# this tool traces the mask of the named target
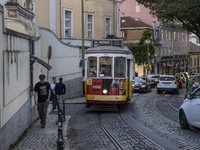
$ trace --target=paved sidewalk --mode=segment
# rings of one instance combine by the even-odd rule
[[[49,113],[48,113],[46,126],[45,129],[42,129],[40,124],[40,120],[37,120],[31,127],[23,138],[17,145],[14,149],[15,150],[57,150],[57,145],[58,133],[57,128],[58,130],[58,126],[56,125],[58,118],[57,112],[51,112],[52,106],[52,104],[50,104],[48,110]],[[67,116],[66,114],[65,120],[63,123],[63,134],[65,146],[64,150],[69,150],[69,146],[67,136],[67,127],[70,116]],[[65,103],[85,103],[85,99],[84,97],[80,97],[80,98],[65,100]]]

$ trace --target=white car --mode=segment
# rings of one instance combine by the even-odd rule
[[[189,125],[194,126],[200,128],[200,87],[199,87],[193,91],[194,92],[188,94],[183,102],[183,103],[179,109],[179,119],[180,125],[182,129],[187,129],[191,126]]]
[[[179,90],[178,83],[176,80],[175,76],[171,75],[160,75],[159,80],[157,86],[157,94],[158,94],[165,91],[168,92],[175,92],[173,93],[178,94]]]

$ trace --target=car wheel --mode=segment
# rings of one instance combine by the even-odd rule
[[[179,119],[180,125],[182,129],[188,129],[189,127],[189,125],[187,119],[183,110],[182,109],[179,113]]]

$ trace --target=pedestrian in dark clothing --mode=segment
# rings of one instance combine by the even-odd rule
[[[57,83],[55,88],[55,92],[57,96],[57,101],[59,104],[60,108],[58,109],[62,109],[63,107],[62,103],[63,97],[66,92],[66,87],[64,83],[63,82],[63,78],[59,78],[59,83]]]
[[[48,107],[51,94],[51,90],[50,85],[49,83],[45,81],[45,75],[41,74],[39,77],[39,82],[35,84],[34,91],[34,101],[36,106],[37,104],[37,108],[38,112],[41,122],[41,128],[45,128],[46,123],[47,111]],[[37,101],[36,99],[37,97]]]
[[[51,95],[52,107],[52,111],[56,111],[57,100],[55,92],[55,87],[57,83],[56,81],[56,77],[53,77],[52,80],[53,81],[50,86],[51,86]]]

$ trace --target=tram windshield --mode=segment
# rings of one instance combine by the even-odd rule
[[[100,68],[99,73],[99,77],[111,77],[112,75],[112,57],[100,57],[99,60],[99,64]]]
[[[89,57],[88,60],[88,77],[96,77],[97,75],[97,58],[95,57]]]
[[[115,64],[114,71],[114,77],[123,77],[124,78],[125,77],[126,67],[126,58],[122,57],[115,57],[114,64]]]
[[[114,78],[125,78],[126,76],[126,58],[124,57],[109,57],[107,56],[99,57],[99,60],[98,58],[93,56],[94,57],[88,57],[87,66],[87,76],[90,77],[112,77],[114,74]],[[113,60],[114,58],[114,62]]]

